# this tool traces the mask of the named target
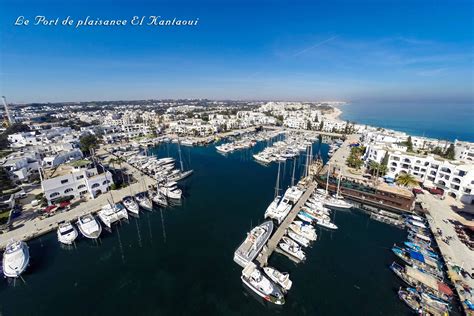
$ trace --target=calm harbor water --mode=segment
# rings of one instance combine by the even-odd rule
[[[195,148],[183,148],[184,159],[196,172],[184,185],[186,194],[181,206],[141,214],[139,218],[115,227],[113,233],[104,233],[100,246],[81,239],[73,250],[61,249],[54,232],[29,243],[32,258],[30,270],[24,276],[25,284],[19,280],[13,285],[1,279],[0,288],[0,315],[7,315],[177,315],[393,315],[409,315],[409,311],[398,299],[396,292],[401,283],[387,267],[395,259],[390,250],[393,243],[404,241],[405,231],[371,220],[360,211],[340,211],[334,214],[339,230],[334,232],[318,229],[319,239],[307,252],[307,262],[296,265],[281,255],[273,254],[269,263],[282,271],[289,271],[294,285],[287,298],[287,304],[280,308],[265,305],[244,288],[240,280],[241,269],[232,261],[234,249],[241,243],[250,227],[262,222],[264,210],[273,198],[277,166],[264,167],[252,160],[252,153],[261,150],[263,143],[252,149],[234,153],[225,157],[216,152],[214,146]],[[176,155],[176,146],[168,143],[153,151],[160,156]],[[281,167],[284,173],[283,186],[287,186],[291,178],[292,163],[288,162]],[[299,158],[296,176],[301,175],[303,158]],[[322,144],[323,155],[327,152],[328,146]]]
[[[377,103],[366,103],[358,102],[345,105],[341,107],[342,112],[341,119],[353,121],[364,124],[383,127],[406,132],[413,135],[431,137],[449,140],[455,140],[474,141],[474,128],[472,122],[474,122],[474,103],[438,103],[434,102],[428,103],[397,103],[393,102]]]

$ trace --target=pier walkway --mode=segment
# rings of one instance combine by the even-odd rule
[[[111,200],[115,203],[120,202],[125,196],[145,191],[149,185],[155,185],[156,181],[150,177],[141,175],[137,169],[125,162],[123,164],[126,168],[138,181],[124,188],[110,191],[101,195],[94,199],[90,199],[85,201],[73,200],[69,210],[65,211],[59,212],[49,217],[43,218],[39,216],[23,221],[14,221],[10,230],[0,235],[0,249],[4,249],[7,243],[13,239],[26,241],[37,237],[57,229],[58,223],[64,221],[74,221],[79,217],[88,214],[94,213],[98,211]]]
[[[279,242],[285,234],[289,226],[295,219],[298,213],[304,205],[314,191],[317,185],[316,183],[311,183],[310,185],[299,200],[293,207],[285,219],[277,229],[273,236],[268,240],[267,245],[263,248],[262,252],[258,255],[257,260],[262,267],[267,265],[268,259],[278,246]]]

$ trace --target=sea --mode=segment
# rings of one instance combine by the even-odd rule
[[[451,141],[458,140],[474,142],[474,103],[470,102],[459,103],[453,102],[448,103],[444,102],[410,102],[406,103],[396,102],[354,102],[343,105],[340,108],[342,112],[341,119],[368,125],[386,128],[405,132],[411,135],[428,137]]]
[[[339,228],[336,232],[317,227],[318,239],[311,248],[306,248],[307,260],[297,265],[281,254],[272,254],[269,264],[281,271],[289,272],[294,285],[286,297],[286,304],[278,307],[267,304],[244,286],[240,279],[242,268],[233,262],[233,254],[250,229],[263,221],[264,211],[274,197],[278,165],[263,166],[252,159],[252,155],[262,150],[269,143],[263,142],[250,149],[235,152],[226,156],[219,154],[214,146],[181,148],[185,167],[194,169],[194,174],[180,185],[185,193],[181,205],[141,213],[139,218],[133,218],[114,227],[112,232],[104,232],[98,243],[83,239],[76,241],[75,247],[65,248],[59,245],[55,231],[29,242],[31,265],[21,280],[0,280],[0,315],[193,315],[411,315],[410,311],[398,298],[397,289],[404,284],[387,268],[396,259],[390,250],[394,243],[401,243],[406,237],[405,231],[370,219],[368,215],[357,209],[332,212],[332,218]],[[161,144],[149,152],[160,157],[178,156],[176,144]],[[281,188],[286,189],[292,180],[293,162],[288,161],[281,165]],[[312,152],[320,152],[326,160],[329,144],[316,142]],[[295,175],[298,179],[303,173],[304,156],[295,160]]]

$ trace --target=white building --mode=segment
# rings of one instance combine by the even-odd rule
[[[112,174],[108,171],[99,175],[97,168],[94,167],[90,161],[85,160],[81,160],[68,165],[62,165],[56,169],[45,170],[45,178],[41,183],[45,198],[47,199],[49,204],[53,204],[54,200],[62,197],[73,196],[74,198],[87,197],[94,198],[103,193],[108,191],[113,183]]]
[[[458,160],[468,162],[474,162],[474,143],[469,142],[465,142],[456,140],[454,144],[455,152],[455,159]]]
[[[436,187],[444,190],[445,194],[469,204],[474,203],[474,164],[446,160],[430,155],[425,156],[379,147],[372,147],[365,156],[369,160],[371,159],[380,162],[388,151],[389,154],[388,165],[389,174],[395,177],[403,173],[409,173],[416,177],[418,181],[426,187]]]
[[[83,158],[83,155],[80,149],[74,149],[70,151],[64,151],[56,153],[56,154],[45,157],[42,162],[43,167],[49,167],[53,168],[58,166],[64,163],[73,161],[78,160]]]

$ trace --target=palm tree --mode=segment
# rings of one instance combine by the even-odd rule
[[[372,175],[374,175],[379,168],[380,168],[380,164],[378,162],[371,160],[368,166],[369,170]]]
[[[406,187],[415,186],[419,183],[418,182],[413,175],[406,173],[402,173],[397,177],[396,182],[398,184]]]

